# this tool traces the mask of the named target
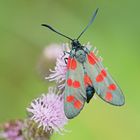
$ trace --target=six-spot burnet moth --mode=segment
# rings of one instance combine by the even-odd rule
[[[67,69],[65,86],[64,95],[64,110],[65,114],[68,119],[71,119],[78,115],[83,108],[86,101],[88,103],[93,96],[95,92],[96,92],[98,96],[106,102],[111,104],[113,105],[120,106],[124,104],[125,103],[125,99],[123,94],[121,90],[117,84],[112,78],[111,76],[105,68],[102,63],[100,59],[96,56],[94,52],[91,51],[86,47],[80,44],[79,39],[82,35],[93,22],[97,14],[98,10],[98,8],[97,8],[88,24],[85,28],[77,38],[78,39],[73,39],[57,31],[49,25],[43,24],[41,25],[48,28],[58,34],[70,40],[71,40],[71,51],[65,53],[69,53],[69,56],[67,62]]]

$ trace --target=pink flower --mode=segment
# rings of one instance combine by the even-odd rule
[[[38,127],[42,127],[44,131],[52,133],[53,132],[55,132],[62,133],[60,132],[64,130],[64,125],[67,124],[67,119],[64,113],[64,105],[63,94],[57,95],[59,94],[55,94],[56,92],[57,91],[53,88],[49,88],[49,90],[48,94],[44,94],[40,97],[36,99],[33,101],[32,102],[29,108],[27,108],[27,111],[32,114],[31,115],[30,119],[34,121],[38,124]]]
[[[59,55],[63,52],[63,46],[55,43],[51,44],[49,46],[45,47],[43,52],[43,56],[50,60],[53,59],[55,59],[56,60]]]
[[[67,44],[58,44],[55,43],[51,44],[45,47],[41,55],[40,56],[39,60],[37,64],[37,69],[39,73],[40,75],[41,73],[42,78],[46,77],[49,73],[49,70],[54,67],[56,60],[59,56],[63,56],[63,51],[65,47],[66,49]]]
[[[69,54],[67,53],[63,54],[65,53],[62,51],[57,58],[56,62],[56,66],[55,66],[54,70],[51,70],[50,68],[50,72],[51,74],[47,77],[44,79],[48,79],[50,81],[56,81],[56,82],[58,85],[59,89],[63,89],[65,85],[66,74],[67,70],[67,65],[66,67],[67,63],[66,65],[67,61],[66,63],[68,56],[69,58]],[[67,44],[63,44],[62,48],[66,50],[67,52],[71,52],[69,50],[69,45]]]
[[[22,137],[22,132],[23,122],[19,120],[14,120],[16,121],[11,121],[4,124],[4,126],[2,126],[3,132],[0,133],[0,138],[2,138],[6,140],[24,140],[23,135]]]

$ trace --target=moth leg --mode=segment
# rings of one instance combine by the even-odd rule
[[[64,53],[63,56],[62,55],[61,59],[65,56],[67,55],[65,54],[70,54],[70,52],[64,51],[62,52]],[[66,57],[64,58],[65,64],[67,64],[68,58]]]
[[[86,48],[88,47],[84,47],[83,49],[87,55],[90,51]]]
[[[64,58],[65,64],[67,64],[68,58]]]

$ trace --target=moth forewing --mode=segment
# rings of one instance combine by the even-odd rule
[[[68,68],[66,75],[65,89],[64,94],[64,111],[67,118],[71,119],[78,115],[80,113],[84,106],[86,99],[86,94],[83,84],[84,86],[83,77],[84,74],[82,66],[75,58],[71,57],[68,59],[69,61],[67,65],[67,70]]]
[[[120,88],[117,84],[113,79],[109,73],[105,68],[102,63],[94,54],[94,52],[92,56],[92,53],[89,53],[87,56],[87,60],[84,64],[88,74],[89,74],[92,80],[93,84],[94,87],[96,92],[99,96],[100,97],[105,101],[113,105],[119,106],[123,105],[125,101],[124,96],[121,89]]]

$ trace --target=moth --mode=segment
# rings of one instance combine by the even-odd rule
[[[97,14],[98,10],[98,8],[97,8],[94,13],[89,23],[88,24],[77,38],[78,39],[73,39],[57,31],[49,25],[45,24],[41,24],[44,26],[48,28],[58,34],[70,40],[71,42],[71,49],[70,53],[68,52],[63,52],[65,53],[69,53],[69,56],[67,62],[67,67],[66,80],[64,94],[64,110],[65,114],[68,119],[71,119],[75,117],[80,113],[84,106],[85,102],[89,103],[89,102],[95,93],[102,99],[106,102],[116,106],[120,106],[124,105],[125,101],[125,99],[121,89],[120,88],[103,65],[101,60],[96,56],[94,52],[91,51],[86,47],[80,44],[79,39],[82,35],[88,28],[93,22]]]

